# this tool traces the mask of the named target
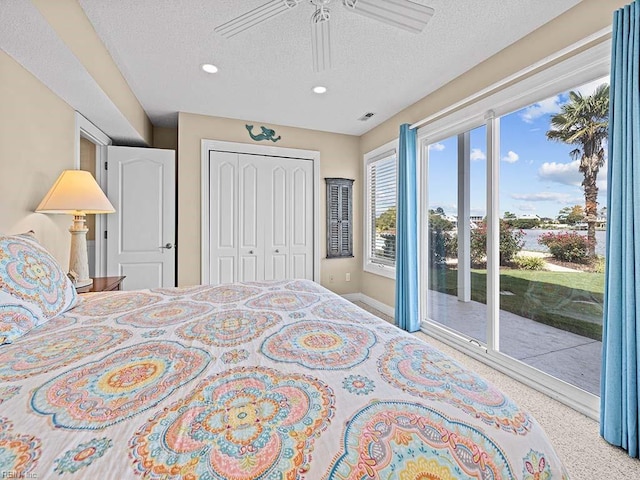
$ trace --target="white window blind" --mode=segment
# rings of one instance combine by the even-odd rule
[[[396,233],[396,182],[396,154],[372,161],[367,165],[368,209],[369,220],[368,224],[369,246],[368,259],[370,263],[395,267]]]

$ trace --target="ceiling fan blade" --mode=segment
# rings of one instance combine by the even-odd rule
[[[226,38],[230,38],[242,32],[276,16],[288,11],[298,5],[300,0],[272,0],[267,3],[216,27],[214,31],[220,34]]]
[[[343,0],[343,5],[355,13],[360,14],[387,24],[407,30],[413,33],[421,33],[434,13],[434,9],[430,7],[418,4],[410,0]]]
[[[314,71],[320,72],[331,68],[331,51],[330,30],[329,13],[327,9],[317,10],[312,17],[311,25],[312,31],[312,50]]]

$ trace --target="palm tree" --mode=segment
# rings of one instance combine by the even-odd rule
[[[551,117],[551,129],[545,133],[548,139],[577,146],[570,152],[571,158],[580,160],[579,170],[584,176],[582,184],[584,190],[585,204],[585,220],[588,226],[587,235],[589,246],[589,256],[595,257],[595,248],[596,244],[595,231],[597,216],[597,198],[598,194],[597,179],[598,172],[605,162],[605,152],[604,145],[608,135],[609,84],[601,84],[592,95],[586,97],[579,93],[573,91],[569,93],[570,101],[561,107],[561,111]]]

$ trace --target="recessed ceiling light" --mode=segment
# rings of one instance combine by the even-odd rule
[[[313,92],[319,94],[323,94],[327,92],[327,88],[323,86],[317,86],[313,88]]]
[[[218,71],[218,67],[212,64],[203,64],[201,68],[206,72],[209,73],[215,73]]]

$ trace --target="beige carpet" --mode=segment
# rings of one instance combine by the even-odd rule
[[[572,480],[601,480],[618,479],[631,480],[640,479],[640,460],[630,458],[625,451],[610,445],[599,436],[599,426],[597,422],[543,394],[440,342],[419,331],[416,336],[454,358],[495,385],[525,409],[532,413],[547,434],[566,467]],[[394,323],[391,318],[361,302],[354,302],[359,306],[385,320]]]

